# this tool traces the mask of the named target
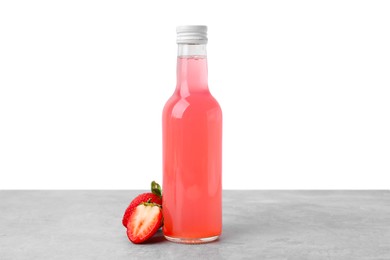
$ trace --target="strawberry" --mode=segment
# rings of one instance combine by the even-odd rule
[[[150,202],[162,205],[162,201],[161,188],[159,184],[154,181],[151,184],[151,191],[153,192],[143,193],[134,198],[129,205],[126,210],[123,217],[122,222],[123,226],[127,228],[128,221],[131,214],[135,209],[137,206],[144,202]]]
[[[132,243],[138,244],[144,242],[154,235],[160,227],[162,223],[162,211],[161,206],[155,203],[145,202],[137,206],[130,216],[127,226],[127,235],[129,239]]]

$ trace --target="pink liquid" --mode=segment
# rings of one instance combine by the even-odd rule
[[[178,58],[178,82],[176,90],[164,107],[163,116],[163,202],[164,225],[163,229],[164,235],[174,238],[195,239],[220,236],[222,227],[222,187],[221,183],[222,125],[222,114],[219,104],[210,94],[207,83],[207,62],[205,58]]]

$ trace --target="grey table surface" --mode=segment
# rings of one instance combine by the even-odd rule
[[[134,245],[128,241],[125,230],[121,223],[122,215],[129,202],[141,191],[120,191],[0,191],[0,260],[17,259],[298,259],[390,259],[390,191],[223,191],[223,234],[216,242],[199,245],[186,245],[169,242],[164,239],[160,230],[148,244]]]

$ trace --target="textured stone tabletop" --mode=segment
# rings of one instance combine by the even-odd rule
[[[200,245],[185,245],[168,242],[163,237],[161,231],[147,244],[135,245],[128,241],[124,228],[121,223],[122,215],[130,200],[141,191],[0,191],[0,260],[39,259],[228,259],[294,259],[298,260],[311,259],[390,259],[390,191],[223,191],[223,233],[220,239],[212,243]]]

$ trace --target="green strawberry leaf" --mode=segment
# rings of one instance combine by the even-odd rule
[[[151,189],[152,193],[160,197],[162,197],[162,192],[161,187],[157,182],[153,181],[152,181],[151,185]]]

